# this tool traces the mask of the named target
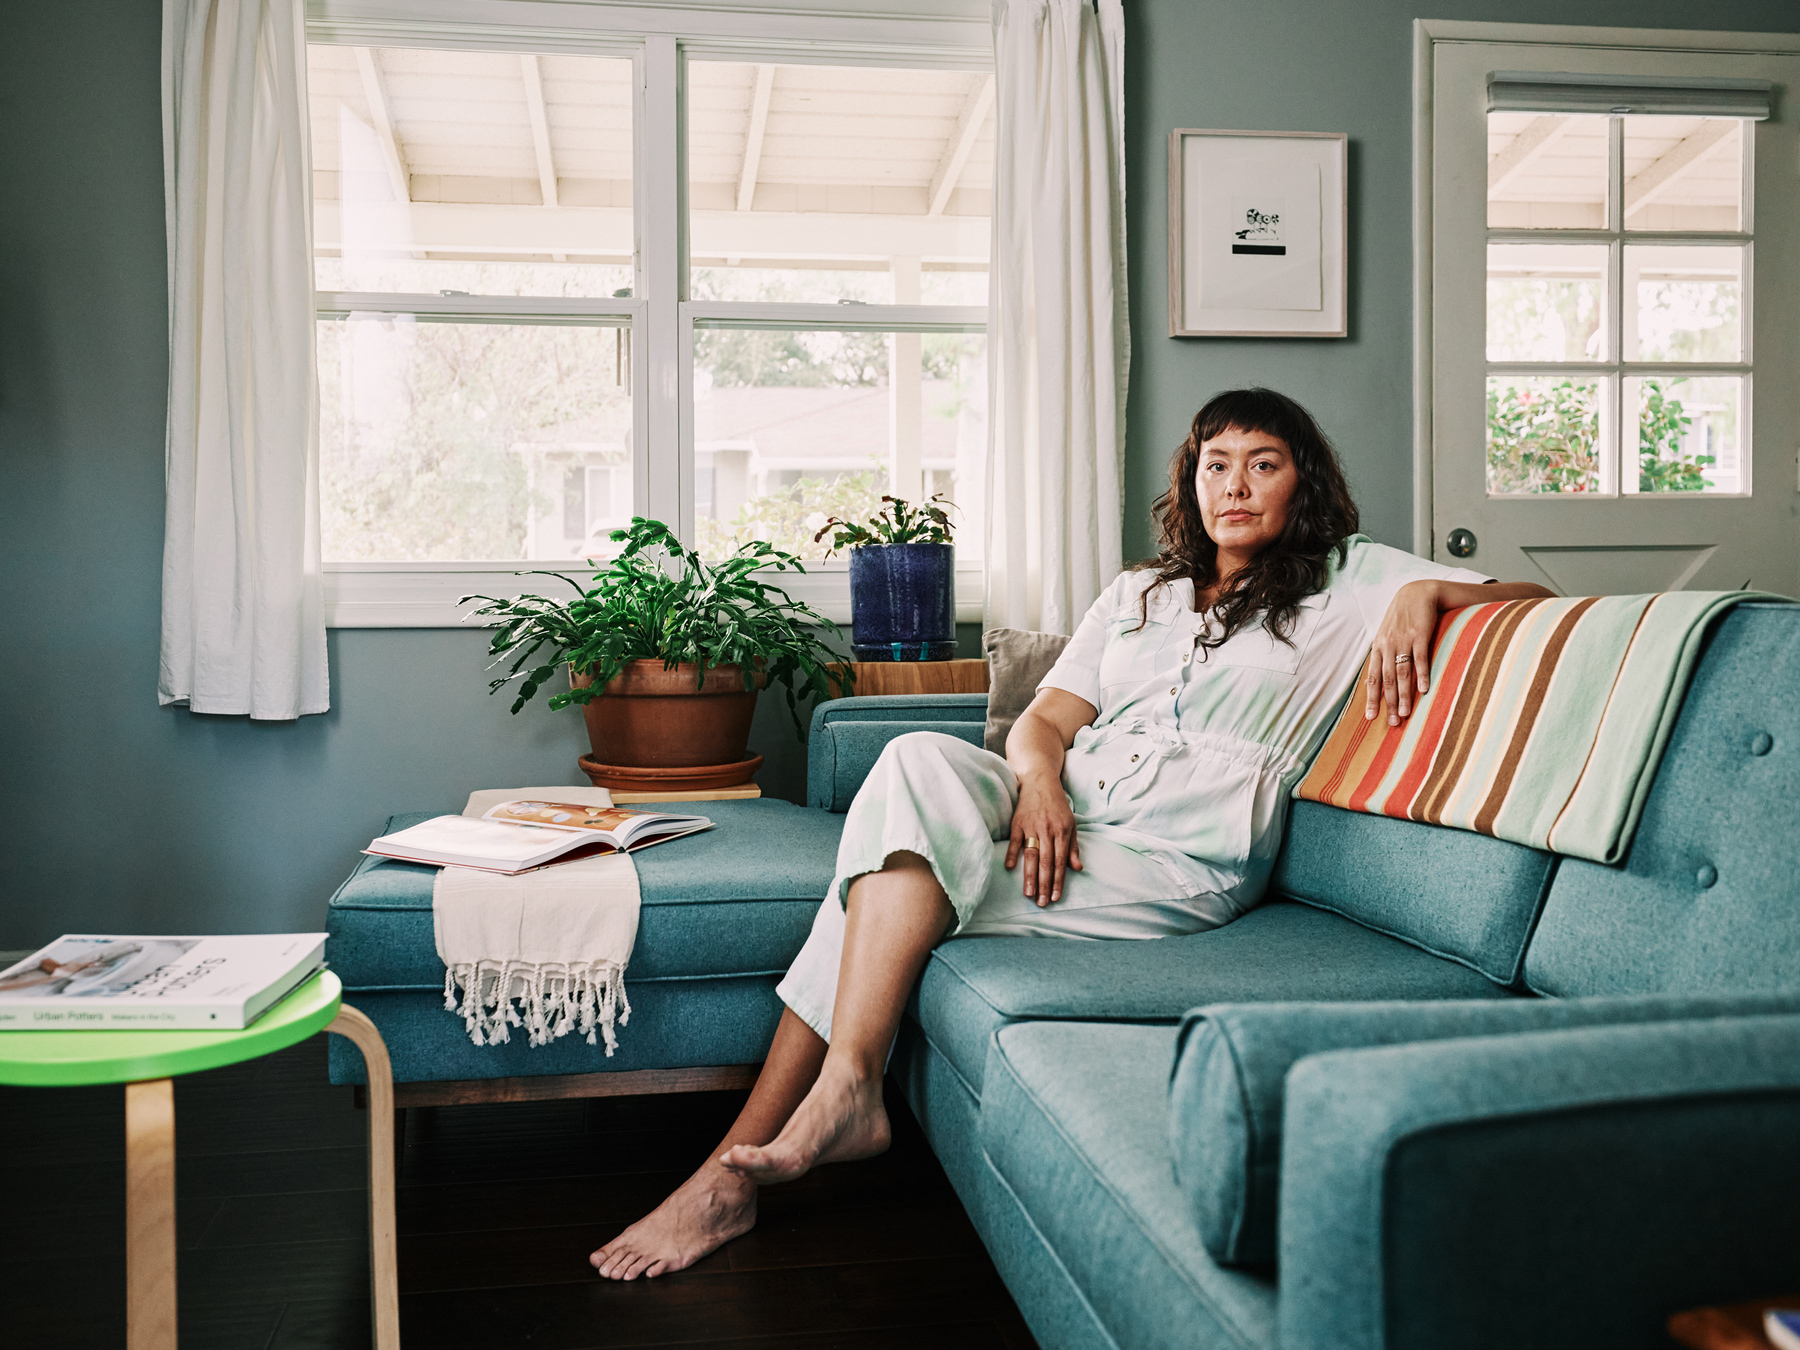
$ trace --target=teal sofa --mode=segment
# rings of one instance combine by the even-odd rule
[[[1147,942],[957,940],[936,951],[913,995],[891,1066],[1039,1342],[1045,1347],[1568,1348],[1664,1346],[1663,1322],[1676,1309],[1793,1290],[1800,1214],[1800,608],[1745,604],[1719,623],[1699,664],[1626,861],[1613,869],[1431,826],[1296,803],[1268,900],[1212,933]],[[982,699],[854,699],[820,707],[811,730],[808,808],[774,801],[713,804],[714,833],[640,856],[646,908],[628,983],[635,1014],[613,1061],[581,1043],[475,1049],[442,1006],[443,971],[431,950],[430,870],[366,859],[332,901],[328,957],[385,1034],[399,1081],[754,1062],[780,1013],[771,991],[828,883],[842,811],[888,740],[921,729],[980,740]],[[359,1081],[360,1061],[333,1043],[333,1081]]]

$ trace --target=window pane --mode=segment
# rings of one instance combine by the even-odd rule
[[[409,316],[371,315],[319,322],[320,454],[323,555],[329,561],[470,561],[583,558],[608,550],[607,531],[629,522],[632,500],[629,330],[596,327],[418,323]]]
[[[495,295],[608,296],[633,286],[632,62],[625,60],[556,55],[314,45],[308,47],[318,289],[431,293],[446,290]]]
[[[1739,377],[1671,376],[1628,380],[1625,391],[1628,408],[1636,409],[1639,453],[1635,482],[1628,476],[1626,491],[1739,493],[1749,490],[1742,460],[1740,434],[1744,381]]]
[[[1735,231],[1744,227],[1740,221],[1745,123],[1737,119],[1660,116],[1630,116],[1623,118],[1624,178],[1624,227],[1629,230],[1684,231]]]
[[[1487,487],[1490,494],[1599,492],[1602,486],[1600,455],[1602,381],[1597,378],[1576,379],[1500,375],[1487,378]]]
[[[1493,361],[1597,361],[1606,359],[1604,320],[1609,251],[1606,245],[1521,245],[1495,244],[1488,247],[1487,304],[1487,356]]]
[[[707,556],[721,556],[746,539],[763,539],[810,559],[822,558],[829,541],[812,542],[828,516],[864,518],[879,509],[881,496],[891,491],[911,501],[940,492],[954,502],[957,552],[965,560],[979,556],[982,477],[986,437],[986,336],[979,334],[893,334],[701,329],[695,335],[695,465],[698,542]]]
[[[1494,228],[1606,228],[1609,173],[1609,119],[1603,116],[1571,116],[1508,112],[1488,113],[1488,225]]]
[[[691,291],[694,299],[891,303],[985,303],[993,149],[992,77],[984,73],[880,67],[839,67],[690,61],[687,70]]]
[[[1744,250],[1734,247],[1634,245],[1624,249],[1624,288],[1631,302],[1625,321],[1625,359],[1640,361],[1712,362],[1741,360],[1741,314]]]

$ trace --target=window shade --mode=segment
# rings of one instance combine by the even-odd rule
[[[1763,121],[1772,115],[1773,85],[1763,80],[1591,76],[1550,72],[1494,71],[1488,77],[1487,111],[1609,115],[1652,114],[1741,118]]]

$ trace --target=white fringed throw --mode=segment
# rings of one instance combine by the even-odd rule
[[[629,1023],[630,1009],[623,982],[638,927],[641,888],[630,855],[614,854],[552,866],[511,877],[466,868],[442,867],[434,885],[433,910],[437,950],[446,967],[446,1009],[461,1014],[476,1046],[509,1042],[511,1027],[523,1027],[534,1048],[574,1031],[593,1045],[603,1038],[609,1058],[617,1046],[615,1026]],[[478,817],[502,801],[525,798],[610,807],[610,794],[603,789],[562,787],[473,792],[462,814]]]

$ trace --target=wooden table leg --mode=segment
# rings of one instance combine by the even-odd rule
[[[363,1054],[368,1081],[372,1315],[375,1350],[399,1350],[400,1342],[397,1294],[394,1104],[390,1060],[378,1030],[367,1016],[346,1003],[325,1030],[349,1038]]]
[[[125,1084],[127,1214],[127,1350],[175,1350],[177,1339],[174,1106],[172,1081],[168,1078]]]

